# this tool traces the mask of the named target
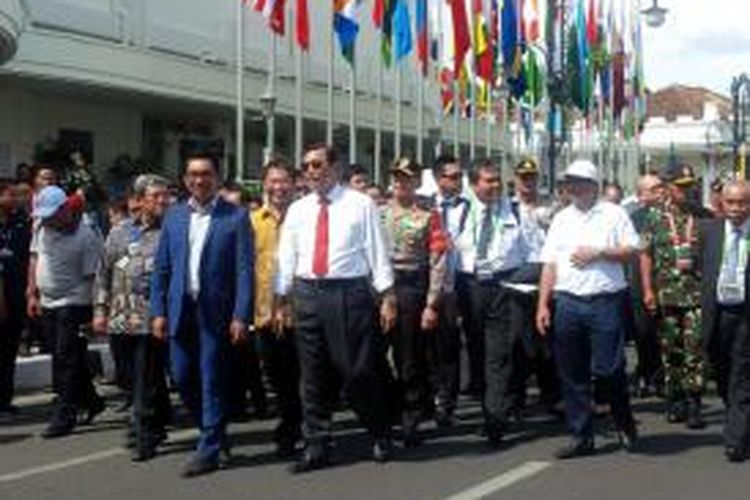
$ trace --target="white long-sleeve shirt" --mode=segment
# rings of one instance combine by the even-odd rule
[[[371,278],[373,286],[377,292],[384,292],[393,285],[393,274],[377,207],[369,197],[338,184],[328,192],[329,239],[328,250],[328,273],[323,279]],[[296,201],[290,206],[281,229],[278,253],[278,264],[275,287],[276,294],[284,296],[288,294],[295,278],[308,279],[320,279],[313,272],[313,259],[315,248],[317,222],[320,206],[318,194],[312,193]]]

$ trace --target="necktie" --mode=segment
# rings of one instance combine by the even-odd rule
[[[489,245],[492,234],[492,206],[486,206],[480,230],[479,238],[477,246],[477,259],[482,260],[486,259]]]
[[[740,229],[736,228],[732,230],[730,243],[725,256],[726,262],[726,280],[730,283],[736,283],[737,279],[737,273],[739,262],[739,254],[741,237],[742,233]]]
[[[328,272],[328,257],[329,235],[329,215],[328,210],[329,200],[322,196],[319,201],[320,205],[316,227],[316,235],[313,259],[313,274],[318,277],[324,277]]]
[[[449,210],[455,203],[451,200],[446,199],[441,202],[441,222],[444,229],[448,229],[448,216]]]

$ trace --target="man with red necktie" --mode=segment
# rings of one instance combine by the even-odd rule
[[[301,364],[305,450],[299,462],[294,465],[292,472],[305,472],[328,465],[331,424],[330,398],[333,373],[341,380],[347,399],[374,439],[373,459],[378,462],[388,461],[391,451],[389,413],[384,382],[379,375],[378,366],[385,340],[377,334],[375,289],[380,299],[380,321],[383,332],[391,330],[395,321],[395,298],[392,291],[393,276],[377,209],[369,197],[341,185],[333,149],[319,143],[308,148],[303,160],[303,170],[311,192],[291,205],[282,226],[279,245],[274,318],[279,325],[288,324],[292,303],[298,350]]]

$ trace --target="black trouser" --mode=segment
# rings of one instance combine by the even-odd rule
[[[164,432],[165,427],[171,419],[171,405],[166,380],[167,370],[166,344],[150,335],[129,335],[129,342],[132,347],[133,358],[132,373],[133,425],[138,446],[152,446],[155,438]]]
[[[439,314],[439,325],[436,331],[429,336],[430,346],[430,358],[431,384],[435,393],[436,407],[441,411],[451,414],[455,408],[458,393],[460,374],[460,353],[461,349],[460,330],[458,323],[458,312],[457,297],[455,293],[446,293],[442,299]]]
[[[349,402],[367,429],[376,438],[386,437],[389,433],[389,414],[384,382],[379,367],[384,341],[381,335],[376,335],[376,308],[373,294],[367,279],[345,279],[341,280],[298,280],[293,287],[293,298],[295,313],[295,334],[301,366],[304,428],[305,437],[310,445],[325,442],[331,430],[331,383],[338,377],[341,381]]]
[[[0,323],[0,408],[10,405],[12,401],[14,393],[14,380],[16,360],[23,326],[22,318],[12,315]]]
[[[745,449],[750,445],[750,329],[748,325],[747,312],[744,306],[739,307],[720,307],[718,320],[719,346],[719,353],[717,374],[719,391],[727,406],[724,433],[725,445]]]
[[[261,413],[265,412],[267,404],[265,390],[257,347],[255,343],[255,339],[251,339],[249,342],[230,347],[230,368],[228,402],[229,418],[242,416],[246,412],[247,402],[247,392],[250,392],[253,405],[256,412]]]
[[[506,424],[512,401],[508,396],[513,366],[513,345],[520,327],[519,305],[510,291],[500,285],[503,275],[497,275],[492,280],[480,281],[471,276],[463,275],[461,280],[463,284],[461,294],[467,294],[461,298],[469,303],[462,314],[468,329],[483,342],[482,356],[484,373],[483,378],[483,409],[486,427],[493,431],[502,431]]]
[[[511,403],[514,410],[522,410],[526,407],[527,385],[530,375],[535,374],[542,404],[550,408],[561,400],[559,381],[550,344],[548,338],[542,338],[536,333],[535,324],[536,294],[523,293],[512,291],[513,297],[517,302],[520,322],[519,337],[515,339],[513,349],[514,357],[512,379],[510,386]]]
[[[52,353],[53,386],[58,398],[52,419],[52,425],[70,426],[75,425],[76,409],[80,407],[88,407],[98,398],[92,382],[92,375],[87,361],[88,343],[86,338],[80,334],[81,327],[92,320],[92,306],[65,306],[54,308],[43,308],[42,313],[42,321],[46,338],[51,341]]]
[[[269,329],[264,328],[256,331],[261,343],[266,369],[272,386],[277,395],[277,403],[280,420],[275,432],[275,441],[278,442],[285,439],[295,439],[299,437],[302,418],[302,406],[300,394],[300,370],[293,330],[284,331],[282,335],[277,335]]]
[[[403,423],[405,431],[413,430],[427,405],[429,396],[427,371],[428,337],[432,332],[424,332],[421,328],[421,318],[426,302],[428,277],[425,273],[396,271],[395,276],[395,290],[397,301],[397,309],[396,326],[389,336],[393,349],[393,355],[400,386]]]
[[[133,381],[134,349],[134,336],[124,334],[110,334],[109,341],[110,350],[113,360],[115,372],[115,383],[121,390],[125,392],[128,399],[132,399]]]
[[[478,320],[482,314],[480,305],[478,283],[470,274],[458,273],[456,281],[457,303],[462,319],[463,330],[468,360],[468,369],[469,377],[468,388],[472,393],[483,394],[484,388],[484,335]]]

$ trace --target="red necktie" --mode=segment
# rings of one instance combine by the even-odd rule
[[[315,246],[313,258],[313,274],[318,277],[324,277],[328,272],[328,257],[329,235],[329,218],[328,209],[329,201],[324,197],[320,197],[320,207],[316,227],[316,233]]]

